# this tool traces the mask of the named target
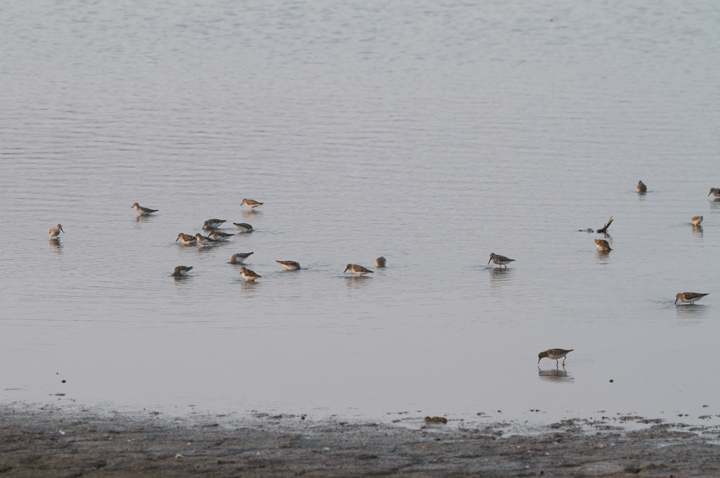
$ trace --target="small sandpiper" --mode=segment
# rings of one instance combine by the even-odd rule
[[[257,279],[262,277],[253,271],[248,269],[242,266],[241,271],[241,276],[248,281],[254,281]]]
[[[242,204],[254,211],[254,208],[258,207],[264,204],[264,203],[259,202],[252,199],[243,199]]]
[[[57,225],[49,230],[49,234],[51,235],[51,239],[55,239],[59,236],[60,232],[64,232],[61,225],[57,223]]]
[[[280,264],[287,270],[300,270],[301,268],[299,263],[294,261],[275,261]]]
[[[716,188],[711,188],[709,193],[708,196],[713,195],[716,197],[720,197],[720,189]]]
[[[559,349],[550,349],[546,351],[539,353],[538,358],[539,356],[538,363],[539,364],[542,358],[547,358],[556,360],[556,364],[560,365],[559,364],[558,360],[564,357],[563,366],[565,362],[565,358],[567,354],[575,349],[566,350],[557,348]]]
[[[647,192],[647,186],[641,181],[640,180],[637,186],[637,191],[642,193]]]
[[[174,270],[171,276],[178,277],[182,277],[186,276],[188,271],[189,271],[194,267],[190,266],[177,266]]]
[[[240,253],[234,254],[231,258],[229,263],[232,264],[242,264],[249,256],[253,254],[253,252],[248,252],[250,253]]]
[[[595,243],[597,247],[598,250],[601,251],[608,252],[612,250],[607,240],[601,239],[595,239]]]
[[[490,256],[490,260],[488,261],[488,265],[491,261],[494,263],[500,266],[505,266],[507,269],[507,264],[516,260],[500,255],[496,255],[495,253],[491,253]]]
[[[175,242],[179,241],[180,239],[183,244],[188,245],[196,243],[196,239],[195,236],[190,235],[182,233],[181,232]]]
[[[231,234],[219,231],[212,231],[208,236],[213,239],[217,241],[225,241],[229,239],[229,238],[233,236],[233,234]]]
[[[378,258],[375,260],[376,267],[381,268],[386,266],[386,259],[382,256]]]
[[[676,306],[678,301],[691,304],[691,305],[696,301],[710,294],[707,293],[703,293],[686,292],[682,293],[677,293],[675,303]]]
[[[224,222],[226,222],[226,220],[214,219],[210,219],[205,221],[203,225],[203,229],[208,230],[212,230],[221,227]]]
[[[346,268],[344,272],[344,273],[349,270],[351,272],[359,276],[363,276],[370,273],[374,272],[362,266],[354,264],[347,264]]]
[[[136,202],[130,207],[135,209],[139,214],[144,216],[152,214],[158,211],[153,209],[147,208],[141,206]]]
[[[217,241],[212,239],[212,238],[206,236],[202,236],[199,232],[194,237],[199,244],[204,247],[206,246],[210,246],[214,244],[219,241]]]
[[[233,223],[241,232],[242,233],[248,233],[253,232],[253,228],[250,224],[244,223]]]
[[[695,226],[700,226],[703,220],[703,216],[696,216],[692,218],[692,225]]]

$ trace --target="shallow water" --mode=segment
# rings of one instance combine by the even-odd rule
[[[550,2],[486,3],[432,2],[277,3],[251,2],[69,3],[41,1],[6,5],[0,12],[0,189],[3,251],[0,272],[0,401],[69,400],[128,409],[150,407],[171,412],[256,410],[374,418],[401,412],[467,417],[483,412],[495,418],[542,421],[606,413],[633,413],[691,421],[720,414],[717,339],[719,335],[720,202],[706,197],[710,187],[720,187],[719,144],[720,11],[713,2],[609,2],[593,5]],[[198,233],[204,220],[214,217],[253,224],[255,231],[202,250],[174,242],[179,232]],[[601,227],[612,215],[610,254],[595,252],[594,235],[578,230]],[[247,266],[264,277],[255,284],[244,282],[229,256],[252,251]],[[389,266],[361,279],[342,272],[348,262],[369,266],[382,254]],[[563,369],[536,354],[552,347],[573,348]],[[684,290],[711,293],[695,306],[675,307],[674,295]],[[486,265],[491,251],[517,259],[506,271]],[[156,216],[138,219],[131,203],[159,209]],[[176,265],[194,266],[185,281],[168,276]],[[65,227],[58,244],[50,243],[47,230],[58,222]],[[297,260],[305,269],[284,272],[275,260]],[[266,203],[253,214],[240,204],[245,197]],[[634,191],[640,178],[649,186],[645,196]],[[706,217],[700,230],[689,223],[694,215]]]

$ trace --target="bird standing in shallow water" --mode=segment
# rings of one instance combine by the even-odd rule
[[[188,271],[189,271],[194,267],[190,266],[177,266],[171,275],[175,277],[182,277],[186,275]]]
[[[61,232],[65,233],[64,232],[61,225],[57,223],[57,225],[49,230],[49,234],[51,235],[51,239],[57,238]]]
[[[359,276],[363,276],[370,273],[374,272],[362,266],[354,264],[347,264],[346,268],[343,273],[344,273],[349,270],[351,272]]]
[[[607,240],[599,239],[595,239],[595,243],[597,247],[598,250],[608,252],[612,250]]]
[[[231,257],[230,264],[242,264],[249,256],[253,254],[253,252],[248,252],[250,253],[239,253],[235,254]]]
[[[152,214],[158,211],[153,209],[147,208],[141,206],[136,202],[130,207],[135,209],[139,214],[144,216]]]
[[[202,236],[202,235],[198,233],[194,236],[196,240],[201,246],[208,246],[213,245],[216,241],[211,238],[206,236]]]
[[[280,264],[287,270],[297,270],[301,269],[300,265],[298,262],[292,261],[275,261]]]
[[[193,244],[197,242],[195,236],[190,235],[182,233],[179,233],[178,237],[175,242],[179,241],[180,239],[183,244],[188,245]]]
[[[264,203],[259,202],[252,199],[243,199],[242,204],[246,206],[252,210],[250,211],[254,211],[254,208],[258,207],[264,204]]]
[[[707,293],[703,293],[686,292],[682,293],[678,293],[676,296],[675,304],[676,306],[678,301],[679,301],[693,305],[694,302],[710,294]]]
[[[233,223],[240,231],[242,233],[248,233],[253,232],[253,228],[250,224],[246,223]]]
[[[204,222],[203,227],[206,230],[212,230],[216,228],[221,227],[224,222],[226,222],[226,220],[214,219],[209,219]]]
[[[647,186],[641,181],[640,180],[637,186],[637,191],[642,193],[647,192]]]
[[[698,226],[702,223],[703,219],[703,216],[696,216],[692,218],[692,225],[694,226]]]
[[[708,196],[713,195],[716,197],[720,197],[720,189],[716,188],[711,188],[709,193]]]
[[[562,349],[549,349],[549,350],[539,353],[538,358],[539,356],[538,365],[542,358],[547,358],[556,360],[556,364],[560,364],[558,363],[559,358],[564,358],[563,366],[565,362],[565,358],[567,354],[575,349],[566,350]]]
[[[229,234],[224,232],[218,231],[212,231],[208,236],[216,241],[225,241],[229,239],[229,238],[233,236],[233,234]]]
[[[377,258],[375,262],[376,263],[376,267],[381,268],[381,267],[385,267],[386,263],[386,259],[382,256],[378,258]]]
[[[500,266],[505,266],[507,269],[507,264],[516,260],[503,256],[492,253],[490,255],[490,260],[488,261],[488,265],[491,261],[494,263]]]
[[[257,279],[262,277],[253,271],[248,269],[242,266],[241,271],[241,275],[248,281],[254,281]]]

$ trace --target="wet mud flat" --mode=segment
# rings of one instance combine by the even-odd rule
[[[334,419],[315,421],[301,416],[258,414],[252,417],[232,419],[219,415],[167,418],[157,413],[112,413],[83,409],[69,410],[58,407],[16,407],[11,405],[0,408],[0,477],[70,477],[93,476],[120,477],[170,477],[193,476],[232,477],[286,477],[301,476],[346,477],[401,475],[410,476],[674,476],[720,476],[720,427],[674,424],[634,417],[621,420],[569,420],[534,428],[505,422],[490,424],[459,421],[448,424],[424,422],[422,418],[411,419],[403,424],[350,423]],[[621,421],[634,425],[633,431],[619,425]]]

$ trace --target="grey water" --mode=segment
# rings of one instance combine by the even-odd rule
[[[706,194],[720,183],[720,9],[715,1],[396,1],[390,2],[74,1],[4,2],[0,19],[0,402],[78,403],[124,410],[150,408],[168,413],[265,411],[381,420],[401,413],[546,422],[562,418],[631,413],[688,422],[718,423],[720,412],[720,286],[720,203]],[[181,246],[177,233],[195,234],[209,218],[249,223],[256,229],[215,247]],[[230,255],[253,251],[246,265],[263,277],[255,283],[244,282]],[[598,253],[593,240],[603,235],[578,231],[602,226],[612,216],[609,254]],[[537,365],[537,353],[555,347],[572,349],[563,368],[546,359]],[[710,293],[694,306],[674,306],[675,293],[688,291]],[[506,270],[486,264],[492,252],[516,259]],[[348,262],[375,270],[367,278],[342,273]],[[155,216],[137,218],[132,203],[160,210]],[[177,265],[194,266],[186,280],[169,277]],[[304,270],[285,272],[276,260],[298,260]],[[66,232],[54,244],[46,231],[59,222]],[[265,202],[255,213],[240,205],[243,197]],[[375,257],[386,256],[387,268],[374,269]],[[650,188],[643,196],[634,189],[640,179]],[[689,224],[695,215],[705,216],[701,229]]]

